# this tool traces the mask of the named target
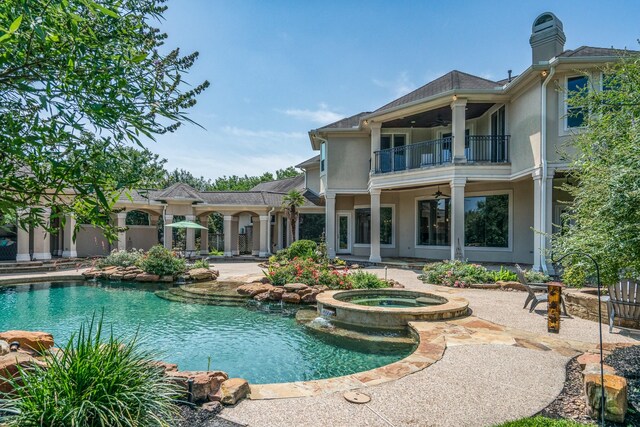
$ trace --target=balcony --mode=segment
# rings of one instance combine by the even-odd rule
[[[453,158],[452,149],[452,136],[439,139],[415,143],[383,150],[375,152],[375,173],[379,174],[431,167],[451,163]],[[467,164],[480,163],[509,163],[509,135],[488,136],[484,135],[473,135],[465,137],[465,153]]]

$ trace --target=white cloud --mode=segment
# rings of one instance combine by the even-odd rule
[[[393,97],[397,98],[406,94],[410,92],[416,88],[416,85],[410,80],[407,72],[403,70],[394,80],[388,81],[373,78],[372,81],[375,85],[387,89],[391,92]]]
[[[342,119],[344,115],[330,110],[327,104],[322,103],[317,110],[301,109],[292,109],[280,110],[280,112],[297,119],[310,121],[315,123],[324,124],[329,124]]]
[[[306,133],[299,132],[286,132],[266,130],[254,130],[246,129],[230,126],[226,126],[221,130],[225,133],[231,136],[242,139],[249,138],[256,140],[256,139],[260,139],[273,141],[292,140],[299,140],[307,137]]]

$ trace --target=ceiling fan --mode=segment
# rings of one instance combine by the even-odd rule
[[[438,184],[438,188],[437,190],[433,195],[435,199],[438,199],[442,197],[446,197],[446,195],[440,191],[439,186]]]
[[[436,119],[433,123],[439,126],[446,126],[450,124],[451,124],[451,120],[444,119],[440,113],[439,112]]]

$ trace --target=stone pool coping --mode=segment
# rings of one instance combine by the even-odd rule
[[[566,340],[547,335],[540,335],[532,332],[514,329],[472,316],[444,321],[428,321],[410,322],[408,326],[419,339],[418,346],[412,354],[401,360],[375,369],[339,377],[317,380],[267,384],[250,384],[251,393],[248,399],[255,400],[263,400],[319,396],[377,385],[400,379],[429,367],[441,359],[448,346],[465,345],[502,345],[525,348],[536,351],[552,351],[567,357],[573,357],[585,352],[593,352],[598,350],[598,345],[571,340]],[[605,351],[611,351],[618,344],[607,344]]]
[[[6,285],[29,285],[35,283],[51,282],[70,281],[84,281],[85,279],[82,273],[85,269],[81,269],[76,272],[70,272],[66,271],[62,272],[52,272],[33,274],[15,274],[0,276],[0,287]]]

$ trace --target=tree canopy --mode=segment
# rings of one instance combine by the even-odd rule
[[[110,167],[114,158],[129,163],[134,152],[123,148],[127,144],[140,144],[142,139],[173,131],[182,123],[191,122],[185,111],[196,103],[196,96],[209,85],[208,81],[189,87],[182,76],[195,64],[198,52],[183,56],[177,48],[166,53],[160,52],[167,36],[151,25],[160,21],[166,9],[164,0],[6,0],[0,3],[0,174],[0,215],[11,215],[23,209],[22,223],[48,225],[42,209],[28,209],[33,206],[45,208],[57,206],[52,216],[75,212],[96,225],[108,226],[108,216],[119,190],[127,186],[129,179],[119,179],[131,173]]]
[[[603,283],[614,283],[623,275],[640,278],[640,55],[622,57],[621,61],[604,69],[602,86],[596,81],[570,99],[571,106],[581,113],[585,111],[586,129],[574,137],[572,143],[575,150],[570,176],[573,183],[564,185],[564,189],[570,193],[574,199],[563,222],[567,224],[562,233],[554,234],[553,247],[556,257],[576,251],[588,253],[596,259],[600,265]],[[565,281],[578,285],[583,285],[586,278],[594,273],[594,267],[588,259],[572,256],[565,259]]]
[[[202,177],[196,177],[188,171],[181,169],[177,169],[171,172],[168,172],[163,180],[158,181],[156,187],[161,188],[167,187],[178,182],[182,182],[187,184],[200,191],[247,191],[261,183],[294,177],[301,173],[292,166],[282,169],[275,170],[275,175],[270,172],[265,172],[261,175],[251,176],[246,175],[242,176],[234,175],[221,177],[213,180]]]

